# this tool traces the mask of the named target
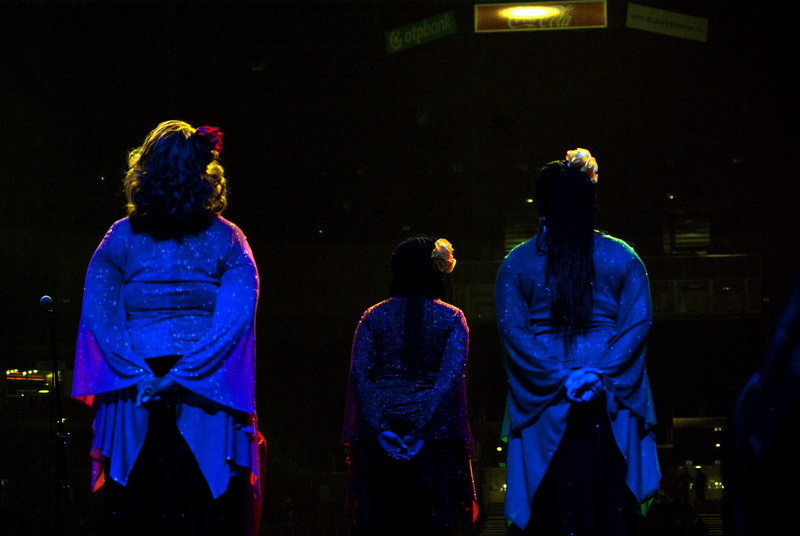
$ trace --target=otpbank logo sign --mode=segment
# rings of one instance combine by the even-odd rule
[[[475,4],[474,11],[475,32],[495,32],[528,31],[591,28],[607,28],[607,6],[605,1],[576,1],[574,2],[548,2],[493,4]]]
[[[451,11],[432,17],[386,32],[386,45],[388,54],[407,49],[418,45],[456,33],[455,13]]]

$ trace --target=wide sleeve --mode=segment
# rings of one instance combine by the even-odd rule
[[[215,307],[210,328],[192,348],[184,354],[168,374],[183,387],[207,399],[242,412],[255,414],[255,319],[259,290],[258,270],[250,247],[244,235],[238,228],[234,228],[227,251],[220,264],[221,278]]]
[[[647,375],[645,358],[647,339],[652,324],[652,304],[648,276],[644,265],[639,257],[634,253],[627,265],[619,296],[615,331],[609,341],[603,357],[592,366],[601,372],[606,386],[622,403],[651,425],[655,423],[655,418]]]
[[[534,421],[538,416],[558,394],[568,371],[559,362],[557,355],[544,343],[538,340],[531,326],[529,304],[526,295],[520,272],[515,269],[514,259],[506,258],[498,272],[496,283],[496,311],[505,369],[509,384],[508,415],[512,429],[519,430]]]
[[[110,228],[96,249],[90,261],[86,274],[74,366],[73,395],[91,406],[95,394],[126,388],[152,375],[148,367],[132,350],[121,293],[123,284],[123,276],[128,244],[127,235],[118,222]]]
[[[460,421],[465,419],[467,409],[466,404],[467,370],[469,347],[469,330],[465,315],[459,310],[454,315],[452,328],[448,336],[436,378],[422,412],[423,417],[415,424],[412,434],[422,437],[434,437],[444,432],[447,437],[465,436],[466,431],[457,429]]]
[[[370,378],[369,372],[376,359],[376,350],[372,332],[369,323],[367,312],[361,318],[355,330],[351,350],[350,368],[348,381],[345,426],[343,440],[346,443],[374,435],[387,428],[386,424],[383,420],[382,404],[377,387]]]

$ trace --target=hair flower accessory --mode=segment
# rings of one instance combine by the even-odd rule
[[[566,157],[567,165],[570,167],[576,168],[580,167],[580,171],[586,174],[593,184],[598,181],[598,166],[596,160],[587,149],[579,148],[567,151]]]
[[[454,249],[451,243],[446,239],[440,238],[435,243],[431,256],[435,268],[440,272],[447,274],[451,273],[455,267],[456,263],[456,260],[453,256]]]
[[[200,144],[209,150],[214,151],[219,154],[222,150],[223,146],[222,140],[223,134],[218,127],[202,126],[196,129],[195,135]]]

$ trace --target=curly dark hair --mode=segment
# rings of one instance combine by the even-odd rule
[[[174,237],[199,232],[205,229],[216,215],[222,212],[227,206],[227,192],[224,171],[217,159],[219,154],[195,135],[196,130],[188,123],[177,120],[169,120],[161,123],[146,137],[142,146],[134,149],[129,153],[128,162],[129,167],[124,180],[128,216],[135,231],[148,233],[158,238]]]

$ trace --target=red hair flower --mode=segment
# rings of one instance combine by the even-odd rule
[[[211,151],[215,151],[218,155],[222,151],[223,145],[222,140],[223,134],[218,127],[202,126],[196,129],[195,135],[200,143]]]

